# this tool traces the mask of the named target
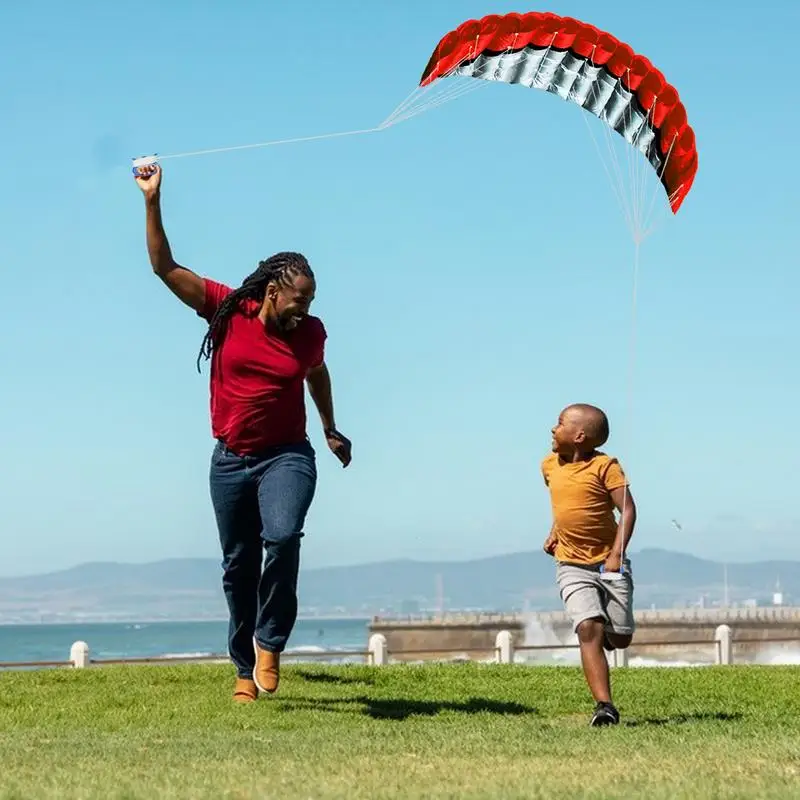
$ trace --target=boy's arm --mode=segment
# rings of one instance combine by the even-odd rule
[[[610,555],[606,562],[606,569],[616,573],[621,567],[622,560],[634,531],[637,513],[636,504],[628,486],[611,489],[610,494],[613,502],[620,514],[615,541]]]
[[[602,479],[608,491],[613,504],[620,514],[615,540],[605,564],[605,569],[610,572],[619,572],[630,540],[633,534],[636,520],[637,512],[635,501],[631,493],[627,478],[616,458],[609,458],[601,474]]]
[[[551,526],[550,532],[543,545],[544,552],[550,555],[554,554],[557,542],[557,536],[555,532],[555,520]],[[541,474],[545,485],[549,488],[548,461],[546,457],[540,465]]]

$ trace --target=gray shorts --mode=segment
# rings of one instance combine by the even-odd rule
[[[588,619],[599,618],[605,620],[605,630],[622,635],[633,635],[635,628],[633,609],[633,580],[629,559],[624,560],[625,577],[621,580],[607,581],[600,578],[600,565],[579,565],[558,562],[556,569],[556,576],[562,600],[575,631],[580,623]]]

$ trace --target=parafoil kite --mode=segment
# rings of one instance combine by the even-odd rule
[[[489,15],[477,20],[469,20],[445,35],[434,50],[420,80],[419,87],[425,87],[444,77],[456,76],[518,84],[554,94],[581,107],[604,122],[644,155],[657,174],[667,194],[672,211],[676,214],[692,186],[698,165],[695,137],[677,91],[648,59],[609,33],[575,19],[550,13],[531,12],[523,14]]]

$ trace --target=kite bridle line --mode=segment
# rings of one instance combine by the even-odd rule
[[[462,64],[458,63],[438,80],[428,84],[424,87],[416,86],[381,123],[373,127],[353,130],[259,142],[241,145],[227,146],[161,155],[152,158],[159,161],[263,148],[281,145],[348,137],[380,132],[432,109],[460,98],[485,86],[487,82],[478,80],[452,84],[445,83],[443,79],[451,77]],[[511,52],[510,48],[503,54]]]
[[[654,192],[647,214],[642,215],[646,193],[647,160],[638,146],[640,137],[648,121],[653,117],[657,102],[655,97],[633,139],[633,145],[625,148],[628,164],[628,176],[631,190],[626,191],[622,170],[615,152],[615,138],[607,115],[601,127],[605,134],[611,169],[606,162],[591,128],[590,113],[582,115],[630,232],[634,248],[632,264],[630,307],[629,348],[626,385],[625,439],[626,463],[625,471],[627,479],[623,499],[620,524],[626,513],[629,496],[628,487],[631,472],[629,468],[632,457],[632,445],[634,438],[634,407],[637,346],[637,313],[642,245],[656,229],[656,223],[647,224],[653,212],[658,193]],[[677,140],[677,132],[657,173],[658,181],[661,182]],[[634,123],[632,103],[628,102],[623,113],[623,120],[627,126]],[[682,184],[668,195],[669,207],[683,189]],[[617,79],[608,97],[620,88],[622,79]],[[594,100],[599,100],[597,93],[597,84],[593,83]],[[630,68],[626,74],[630,86]],[[609,576],[615,578],[622,577],[618,575]],[[602,113],[598,118],[603,121]]]

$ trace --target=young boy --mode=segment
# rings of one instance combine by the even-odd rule
[[[630,645],[634,631],[632,578],[625,552],[635,525],[636,509],[626,478],[617,460],[599,451],[609,437],[609,423],[604,411],[591,405],[577,404],[564,408],[552,433],[552,452],[541,463],[544,480],[550,491],[553,517],[552,528],[543,549],[557,560],[556,576],[562,600],[578,637],[584,674],[596,704],[590,725],[595,726],[619,723],[619,714],[612,702],[608,666],[604,650],[625,649]],[[614,508],[620,512],[619,522],[615,521]]]

